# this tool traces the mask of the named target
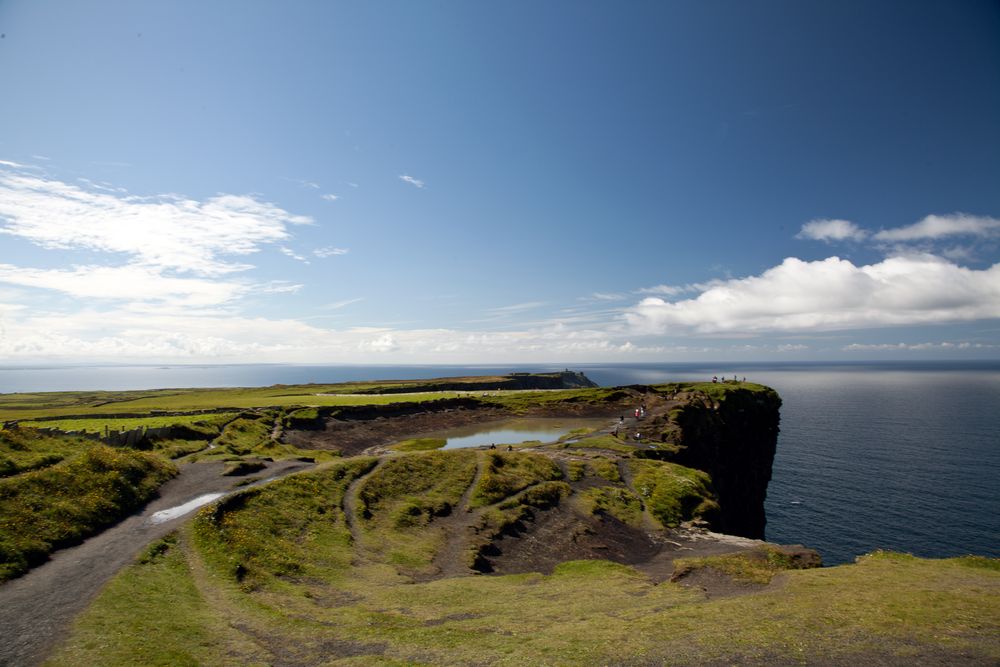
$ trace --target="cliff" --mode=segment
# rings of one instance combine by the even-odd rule
[[[654,418],[650,425],[657,433],[652,437],[663,445],[656,451],[643,452],[646,456],[670,461],[706,472],[711,476],[721,510],[715,529],[725,533],[763,540],[766,522],[764,504],[779,432],[781,398],[774,390],[760,385],[743,383],[666,384],[656,388],[658,393],[670,399],[674,404],[667,413]]]

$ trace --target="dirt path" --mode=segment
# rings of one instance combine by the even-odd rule
[[[434,578],[465,576],[472,573],[465,553],[469,546],[468,535],[472,526],[478,519],[480,513],[472,513],[469,507],[472,495],[482,476],[484,467],[483,456],[477,458],[477,467],[474,477],[453,511],[449,516],[437,520],[438,525],[445,531],[446,541],[444,547],[435,555],[434,564],[439,572]]]
[[[104,584],[151,542],[171,532],[194,512],[157,522],[152,517],[158,512],[177,507],[206,494],[229,492],[244,478],[222,476],[224,463],[191,463],[181,468],[180,474],[161,488],[158,497],[141,510],[112,527],[78,545],[55,552],[49,561],[18,578],[0,585],[0,666],[20,666],[41,664],[52,648],[67,635],[73,619],[90,604]],[[277,461],[253,477],[264,479],[306,469],[311,465],[298,461]]]
[[[349,530],[354,548],[352,565],[357,566],[362,559],[363,543],[363,532],[357,512],[358,493],[361,487],[371,475],[383,465],[385,459],[380,459],[378,463],[365,474],[354,480],[346,489],[343,496],[342,509],[347,526]]]

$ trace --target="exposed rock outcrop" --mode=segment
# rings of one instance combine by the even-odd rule
[[[781,399],[773,390],[755,385],[746,388],[736,385],[723,387],[715,396],[697,391],[682,391],[676,394],[678,404],[659,426],[662,442],[672,443],[674,447],[665,448],[661,458],[704,471],[711,475],[721,508],[719,524],[715,528],[721,532],[763,540],[766,522],[764,502],[771,473],[779,429]]]

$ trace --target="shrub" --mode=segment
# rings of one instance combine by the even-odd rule
[[[17,576],[43,561],[55,549],[78,542],[123,518],[150,499],[160,485],[176,473],[176,467],[158,456],[130,450],[113,449],[105,446],[94,446],[76,457],[48,468],[0,480],[0,581]]]

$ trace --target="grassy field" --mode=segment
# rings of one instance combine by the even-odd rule
[[[52,658],[51,665],[203,664],[494,665],[559,665],[745,663],[867,664],[880,661],[991,664],[1000,659],[1000,569],[997,560],[974,558],[924,560],[901,554],[875,553],[855,564],[817,570],[787,571],[779,559],[733,564],[704,559],[685,566],[757,576],[757,586],[745,594],[713,599],[698,590],[667,582],[657,584],[633,568],[605,561],[566,561],[550,575],[462,576],[420,582],[410,577],[373,540],[395,540],[410,515],[432,526],[436,518],[423,510],[452,502],[469,477],[468,458],[487,454],[438,452],[403,456],[396,468],[372,469],[373,459],[349,459],[251,491],[204,511],[176,537],[161,544],[111,582],[91,608],[79,618],[69,642]],[[354,540],[343,500],[355,485],[369,512],[360,544]],[[414,465],[444,466],[439,484],[410,480]],[[566,482],[550,481],[530,486],[551,502],[568,492]],[[488,508],[503,514],[524,506],[525,491]],[[410,501],[421,505],[421,512],[400,511]]]
[[[126,431],[141,427],[155,428],[179,425],[201,427],[216,431],[239,413],[234,411],[215,414],[159,415],[130,418],[117,418],[97,417],[70,419],[47,419],[43,421],[28,421],[21,424],[24,428],[49,428],[64,431],[85,431],[92,433],[104,434],[106,428],[111,431]]]
[[[161,411],[179,412],[223,408],[237,410],[265,407],[379,405],[397,402],[418,402],[458,397],[459,392],[427,392],[411,394],[357,395],[318,394],[303,390],[292,392],[287,389],[262,388],[258,389],[221,389],[163,390],[159,392],[145,392],[123,393],[110,400],[72,400],[68,398],[56,399],[48,394],[24,395],[12,394],[0,395],[0,420],[22,419],[27,420],[49,417],[84,415],[88,418],[97,418],[101,415],[128,414],[145,414]],[[150,414],[154,419],[160,416]],[[30,395],[35,400],[27,400]]]

